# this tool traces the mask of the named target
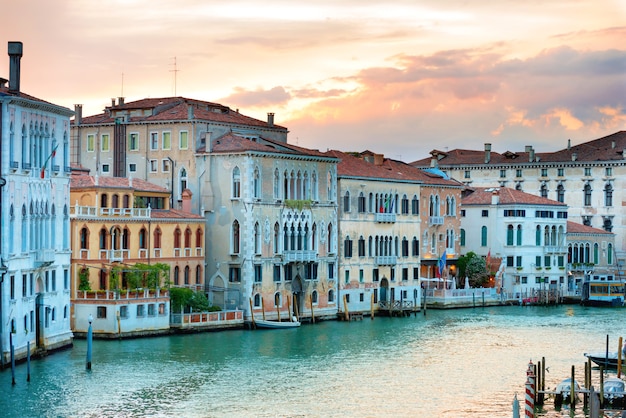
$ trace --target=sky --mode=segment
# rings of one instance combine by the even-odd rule
[[[23,41],[21,91],[72,110],[75,104],[83,104],[83,116],[98,114],[116,97],[125,97],[126,102],[151,97],[181,96],[224,104],[249,116],[264,120],[274,112],[276,124],[289,128],[289,143],[320,150],[362,151],[366,149],[407,162],[428,157],[431,150],[480,149],[490,142],[494,152],[521,151],[530,144],[540,153],[566,148],[568,139],[574,145],[626,129],[626,0],[327,0],[305,1],[281,0],[54,0],[6,1],[2,7],[1,40],[0,77],[9,78],[8,41]]]

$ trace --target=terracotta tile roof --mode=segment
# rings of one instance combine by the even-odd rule
[[[104,113],[91,116],[82,117],[81,124],[85,125],[94,124],[111,124],[115,122],[116,113],[127,113],[133,110],[151,110],[147,116],[130,116],[130,122],[152,122],[175,121],[189,121],[189,107],[193,108],[193,119],[197,120],[218,123],[226,123],[236,125],[253,126],[288,131],[285,127],[277,125],[271,125],[267,122],[246,116],[223,105],[215,103],[181,97],[167,97],[163,98],[143,99],[107,107]]]
[[[501,154],[493,151],[490,152],[489,162],[485,163],[486,151],[456,149],[445,152],[437,150],[431,151],[431,157],[415,161],[409,164],[418,167],[430,167],[432,157],[437,158],[439,166],[469,165],[482,165],[519,164],[531,162],[533,153],[535,158],[533,162],[564,162],[581,161],[585,162],[622,160],[626,158],[624,151],[626,147],[626,131],[619,131],[610,135],[557,151],[544,153],[518,152],[507,151]]]
[[[146,181],[136,178],[131,179],[118,177],[98,177],[98,182],[96,185],[96,180],[94,176],[80,174],[76,175],[72,175],[70,179],[70,189],[93,188],[106,188],[127,189],[136,191],[165,193],[169,194],[169,190]]]
[[[592,227],[570,221],[567,221],[567,234],[590,234],[615,235],[614,233],[606,231],[602,229]]]
[[[179,210],[173,209],[168,210],[160,209],[151,209],[151,218],[160,219],[185,219],[204,220],[203,216]]]
[[[238,152],[255,151],[268,153],[285,154],[289,154],[316,157],[328,157],[326,154],[319,151],[300,147],[290,144],[265,138],[260,138],[257,140],[251,140],[232,133],[228,133],[220,137],[212,139],[212,148],[211,152],[216,153],[225,153]],[[203,147],[199,152],[204,152],[206,151]]]
[[[463,197],[461,202],[462,206],[477,205],[490,205],[492,201],[492,196],[496,191],[500,199],[498,205],[525,205],[560,206],[564,209],[567,209],[567,205],[564,203],[534,195],[521,191],[510,188],[502,187],[489,187],[485,188],[468,188],[467,191],[472,192]]]
[[[418,169],[403,162],[386,158],[380,156],[380,164],[378,165],[365,159],[370,157],[376,155],[370,151],[365,151],[359,154],[347,153],[336,150],[330,150],[324,154],[339,158],[338,170],[338,177],[348,177],[367,178],[389,180],[408,181],[423,184],[444,185],[458,187],[465,187],[460,183],[453,180],[447,179],[439,175],[425,172],[424,170]]]

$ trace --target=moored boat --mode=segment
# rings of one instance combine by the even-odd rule
[[[582,295],[581,304],[585,306],[599,306],[620,307],[624,306],[625,284],[623,280],[609,280],[603,277],[604,278],[590,278],[584,281]]]
[[[560,382],[557,386],[555,390],[555,395],[557,398],[557,403],[569,404],[571,402],[572,378],[566,378]],[[581,387],[578,382],[574,380],[574,402],[578,402],[578,394],[582,388]]]
[[[611,377],[604,380],[604,394],[605,404],[609,405],[613,408],[623,408],[626,403],[626,383],[622,379],[615,377]]]
[[[295,328],[300,326],[302,324],[298,321],[281,321],[283,322],[275,321],[258,319],[254,319],[254,323],[257,328],[274,329],[278,329]]]
[[[604,367],[606,369],[616,369],[618,364],[618,352],[596,352],[594,353],[585,353],[584,355],[595,364],[598,366]],[[624,353],[622,356],[622,367],[626,366],[626,359]]]

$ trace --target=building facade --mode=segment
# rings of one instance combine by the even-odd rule
[[[2,276],[0,280],[0,359],[3,366],[8,361],[12,344],[17,358],[25,358],[29,346],[31,352],[43,352],[71,346],[73,337],[70,327],[70,267],[69,182],[70,174],[69,151],[70,118],[73,113],[70,109],[52,104],[23,93],[20,88],[20,62],[23,50],[22,42],[9,42],[10,80],[0,79],[0,168],[1,172],[0,193],[0,265]]]
[[[471,251],[480,256],[499,258],[503,261],[496,274],[494,286],[513,299],[531,297],[539,290],[550,289],[563,291],[573,286],[572,278],[568,274],[566,237],[568,212],[566,204],[513,189],[502,187],[468,189],[461,202],[461,251],[466,254]]]
[[[71,199],[74,203],[70,210],[72,246],[72,328],[78,335],[85,333],[89,324],[87,319],[91,314],[94,333],[104,337],[132,336],[167,332],[169,328],[170,303],[167,289],[172,286],[204,291],[204,250],[205,226],[203,217],[183,210],[169,209],[170,191],[140,179],[91,176],[77,172],[71,178]],[[184,208],[188,210],[191,198],[188,191],[183,191]],[[148,266],[159,267],[158,277],[151,277]]]
[[[421,168],[436,167],[447,173],[451,177],[471,187],[509,187],[535,195],[555,200],[567,204],[569,219],[574,222],[615,233],[615,252],[617,262],[623,267],[626,259],[626,215],[624,203],[626,199],[625,189],[626,171],[626,131],[620,131],[610,135],[573,146],[569,140],[565,148],[553,152],[537,153],[532,146],[526,146],[524,152],[515,152],[507,151],[501,154],[493,151],[490,143],[485,144],[484,150],[470,150],[458,149],[447,151],[432,150],[431,157],[416,161],[410,164]]]
[[[243,309],[248,320],[254,315],[268,319],[303,318],[335,316],[337,312],[337,159],[319,152],[264,138],[248,139],[232,133],[212,140],[207,149],[199,151],[198,168],[203,174],[201,205],[206,208],[207,235],[210,251],[207,261],[208,295],[213,304],[229,309]]]

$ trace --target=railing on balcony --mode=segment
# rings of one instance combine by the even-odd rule
[[[181,257],[181,248],[174,248],[174,257]]]
[[[376,265],[396,265],[397,263],[397,256],[377,256],[376,255],[375,260]]]
[[[160,248],[155,248],[154,251],[154,257],[156,258],[160,258],[162,252]]]
[[[563,246],[544,246],[546,254],[547,253],[557,254],[559,253],[563,254],[567,253],[567,247]]]
[[[107,259],[111,262],[120,262],[124,260],[129,258],[129,250],[125,249],[116,249],[112,250],[99,250],[99,259]]]
[[[78,205],[70,207],[70,216],[91,217],[105,216],[112,217],[142,218],[150,218],[151,208],[99,208],[91,206],[81,206]]]
[[[80,252],[80,258],[83,259],[89,259],[89,250],[87,249],[81,249]]]
[[[592,263],[569,263],[568,266],[568,271],[579,272],[594,271],[596,266]]]
[[[33,251],[34,255],[34,260],[35,264],[40,265],[48,263],[53,263],[55,260],[55,249],[38,249]]]
[[[444,218],[441,216],[430,216],[429,219],[429,225],[443,225],[444,221]]]
[[[394,213],[375,213],[375,221],[381,223],[395,223],[396,221],[396,214]]]
[[[201,247],[197,247],[195,252],[196,252],[196,256],[199,257],[203,256],[203,249]]]
[[[184,253],[185,257],[191,257],[192,255],[192,249],[189,247],[185,247],[184,249]]]
[[[283,255],[286,262],[312,262],[317,261],[317,252],[312,250],[295,250],[291,251],[283,251]]]
[[[138,257],[141,258],[147,258],[148,254],[148,250],[146,249],[139,249],[138,253]]]

